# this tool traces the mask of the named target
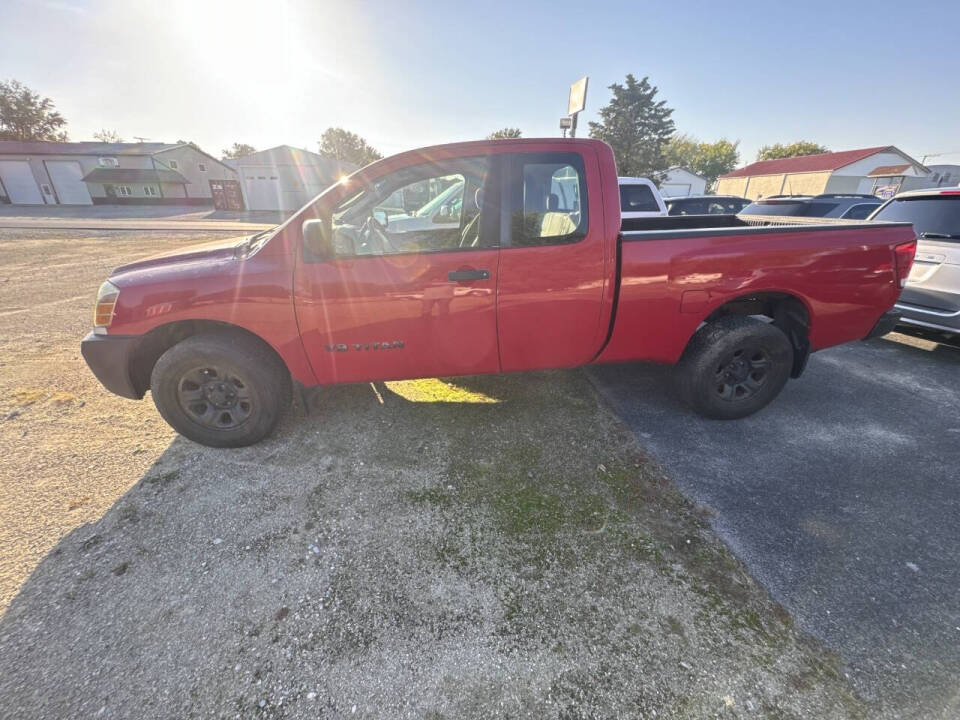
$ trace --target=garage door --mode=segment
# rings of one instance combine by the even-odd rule
[[[45,164],[54,186],[60,204],[81,205],[91,205],[92,201],[86,184],[82,180],[83,172],[78,161],[47,161]]]
[[[281,195],[279,178],[276,173],[272,173],[268,170],[253,171],[244,169],[244,181],[248,203],[248,210],[282,210],[284,203]]]
[[[24,161],[0,161],[0,178],[12,204],[43,205],[44,201],[28,163]]]

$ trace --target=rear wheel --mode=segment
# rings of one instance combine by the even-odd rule
[[[257,340],[241,335],[194,335],[168,349],[158,360],[151,375],[151,393],[157,409],[167,422],[182,435],[195,442],[214,447],[238,447],[253,444],[267,436],[275,427],[290,403],[291,393],[289,374],[281,361],[266,347]]]
[[[735,419],[747,416],[763,408],[778,395],[789,377],[793,361],[793,349],[786,335],[772,324],[750,317],[725,317],[704,326],[695,334],[675,369],[676,387],[681,398],[701,415],[717,419]]]

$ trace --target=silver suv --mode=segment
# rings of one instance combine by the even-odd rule
[[[822,194],[817,196],[794,195],[775,195],[755,201],[743,209],[739,214],[751,215],[821,217],[860,220],[867,218],[884,201],[875,196],[859,194]]]
[[[902,193],[891,199],[870,216],[869,220],[912,222],[918,238],[917,252],[906,286],[896,307],[902,314],[900,329],[922,337],[933,333],[940,339],[960,340],[960,187],[918,190]]]

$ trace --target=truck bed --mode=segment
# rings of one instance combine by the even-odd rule
[[[717,215],[644,218],[623,223],[619,251],[620,283],[614,327],[598,362],[638,360],[673,364],[679,359],[690,337],[714,309],[732,300],[769,294],[794,296],[806,306],[810,319],[810,344],[814,350],[866,337],[882,313],[892,307],[901,291],[895,276],[893,247],[915,238],[910,224],[781,217]],[[663,342],[643,342],[652,337],[662,338]]]
[[[670,230],[674,231],[700,229],[719,229],[757,227],[780,227],[803,226],[829,227],[844,226],[872,226],[878,224],[861,220],[854,220],[785,216],[737,215],[712,214],[710,215],[686,215],[625,219],[621,223],[621,230],[625,233]]]

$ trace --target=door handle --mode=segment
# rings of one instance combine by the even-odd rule
[[[455,282],[460,282],[478,280],[485,280],[490,278],[490,270],[470,270],[464,270],[452,271],[448,273],[448,280]]]

